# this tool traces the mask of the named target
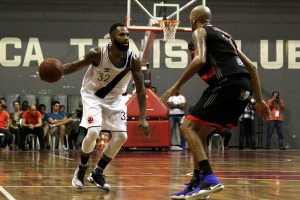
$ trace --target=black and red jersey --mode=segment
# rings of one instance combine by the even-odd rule
[[[210,85],[214,85],[224,78],[227,77],[238,74],[249,74],[245,67],[239,56],[238,57],[237,47],[234,41],[231,36],[227,33],[217,28],[212,25],[208,24],[208,25],[203,26],[207,33],[206,43],[207,51],[207,56],[205,65],[198,71],[199,76],[206,82]],[[193,54],[192,50],[190,54]]]

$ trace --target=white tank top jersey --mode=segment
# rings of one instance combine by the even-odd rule
[[[90,94],[94,94],[100,89],[107,86],[111,82],[112,82],[117,75],[124,71],[128,62],[131,66],[131,60],[128,60],[130,55],[132,51],[128,49],[127,52],[127,60],[122,68],[118,68],[113,65],[109,58],[108,53],[108,48],[109,44],[105,44],[107,45],[100,46],[101,52],[101,60],[99,66],[95,67],[95,66],[91,64],[85,74],[83,79],[82,86],[82,90]],[[132,75],[130,70],[102,100],[109,101],[113,101],[121,98],[120,96],[126,91]],[[132,58],[133,54],[131,57]]]

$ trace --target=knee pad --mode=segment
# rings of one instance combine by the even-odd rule
[[[87,154],[92,152],[94,150],[96,142],[96,140],[98,137],[101,130],[101,128],[99,127],[90,127],[87,132],[87,134],[84,139],[82,145],[82,151]]]
[[[114,158],[118,152],[119,150],[126,141],[127,139],[127,133],[125,132],[112,132],[112,136],[110,141],[106,146],[104,150],[104,154],[109,157],[112,158]]]

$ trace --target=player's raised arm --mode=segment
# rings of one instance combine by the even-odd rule
[[[92,64],[96,66],[98,66],[100,62],[101,58],[101,49],[97,47],[98,48],[93,48],[89,50],[85,56],[78,60],[70,63],[67,63],[63,65],[64,69],[64,71],[63,75],[68,75],[77,71]]]

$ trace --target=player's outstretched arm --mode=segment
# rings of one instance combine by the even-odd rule
[[[97,48],[90,49],[85,56],[78,60],[70,63],[67,63],[63,65],[64,69],[64,74],[62,75],[67,75],[75,72],[81,69],[90,65],[90,64],[99,65],[101,58],[100,48],[97,47]]]
[[[255,67],[247,56],[239,50],[238,51],[239,56],[244,64],[250,75],[254,92],[254,93],[256,100],[256,112],[264,119],[268,119],[270,114],[270,111],[267,104],[266,103],[263,99],[262,95],[260,82],[256,67]]]
[[[136,90],[139,106],[140,115],[139,119],[139,123],[138,125],[144,129],[144,132],[145,136],[150,137],[150,130],[149,125],[146,119],[146,94],[142,76],[141,66],[141,62],[137,55],[135,54],[133,54],[132,60],[131,62],[132,68],[131,70],[134,81],[136,86]]]

